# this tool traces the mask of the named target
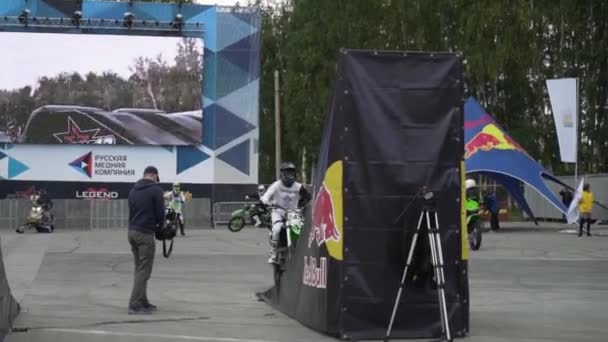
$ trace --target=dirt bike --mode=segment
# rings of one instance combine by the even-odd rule
[[[479,202],[471,198],[467,198],[466,202],[467,218],[467,228],[469,245],[472,250],[479,250],[482,240],[482,227],[483,223],[479,214]]]
[[[171,200],[166,203],[166,215],[171,214],[171,218],[173,216],[176,229],[178,228],[183,229],[182,225],[183,219],[181,211],[181,204],[183,203],[177,200]],[[165,199],[168,200],[167,196],[165,194]]]
[[[16,229],[16,232],[22,234],[24,233],[26,228],[29,229],[36,229],[37,232],[42,233],[52,233],[54,230],[54,217],[51,213],[45,212],[41,205],[33,201],[33,205],[26,220],[25,224]]]
[[[244,207],[235,211],[231,214],[231,218],[228,223],[228,229],[232,232],[239,232],[246,224],[248,222],[253,225],[255,222],[253,218],[257,213],[257,208],[258,202],[252,203],[247,202]],[[267,209],[264,214],[258,215],[261,222],[261,225],[266,227],[271,228],[270,210]],[[250,199],[247,195],[246,200]]]
[[[282,209],[286,213],[283,219],[284,228],[280,232],[278,249],[277,250],[277,261],[272,264],[273,268],[274,278],[276,288],[279,289],[280,285],[280,280],[282,273],[286,270],[286,266],[288,262],[293,256],[295,252],[295,247],[303,229],[304,223],[303,212],[304,208],[300,208],[292,210],[287,210],[275,204],[271,207],[273,208]],[[268,228],[272,231],[272,226]]]

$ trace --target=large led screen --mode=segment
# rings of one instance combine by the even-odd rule
[[[122,35],[0,32],[0,133],[0,143],[51,144],[181,145],[200,145],[202,141],[202,74],[204,44],[202,38]]]

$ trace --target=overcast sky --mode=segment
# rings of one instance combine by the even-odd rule
[[[86,34],[32,33],[0,32],[0,44],[3,48],[0,54],[0,90],[11,90],[29,85],[35,87],[39,78],[43,76],[52,77],[62,72],[78,72],[83,75],[90,72],[99,73],[110,71],[126,78],[133,74],[128,68],[134,65],[134,60],[138,57],[147,57],[154,58],[160,53],[170,65],[174,64],[174,58],[177,53],[177,45],[181,38],[177,37],[158,37]],[[199,39],[201,54],[203,43]]]

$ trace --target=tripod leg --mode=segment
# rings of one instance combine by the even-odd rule
[[[407,275],[408,270],[412,260],[414,251],[416,246],[419,233],[423,218],[424,213],[421,213],[416,230],[413,237],[408,254],[408,256],[405,267],[403,273],[400,285],[394,305],[389,324],[384,341],[388,341],[391,333],[394,322],[401,297],[403,289]]]
[[[435,277],[437,288],[438,303],[440,307],[440,317],[442,332],[445,336],[446,331],[445,326],[445,318],[442,308],[443,305],[441,293],[442,287],[443,286],[439,272],[439,264],[436,251],[436,247],[435,234],[434,235],[435,228],[431,224],[430,213],[426,212],[426,218],[428,230],[429,244],[431,255],[431,261],[433,266],[433,270]]]
[[[431,229],[432,235],[432,254],[434,254],[433,258],[436,263],[436,274],[438,286],[438,296],[442,320],[443,331],[447,340],[451,342],[451,334],[449,326],[449,321],[447,309],[447,302],[445,294],[445,279],[443,254],[441,242],[441,238],[439,228],[438,216],[437,212],[434,212],[434,216],[435,226]]]

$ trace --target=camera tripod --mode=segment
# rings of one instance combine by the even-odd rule
[[[424,218],[426,221],[426,228],[428,232],[431,255],[431,260],[437,285],[437,290],[442,328],[442,341],[452,341],[449,325],[449,321],[445,293],[445,283],[443,255],[437,211],[430,208],[430,205],[425,204],[419,218],[417,227],[412,240],[397,296],[394,305],[390,321],[384,341],[388,341],[392,330],[397,311],[405,285],[407,274],[412,262],[413,255]],[[432,192],[429,196],[432,197]],[[425,199],[428,199],[425,194]]]

